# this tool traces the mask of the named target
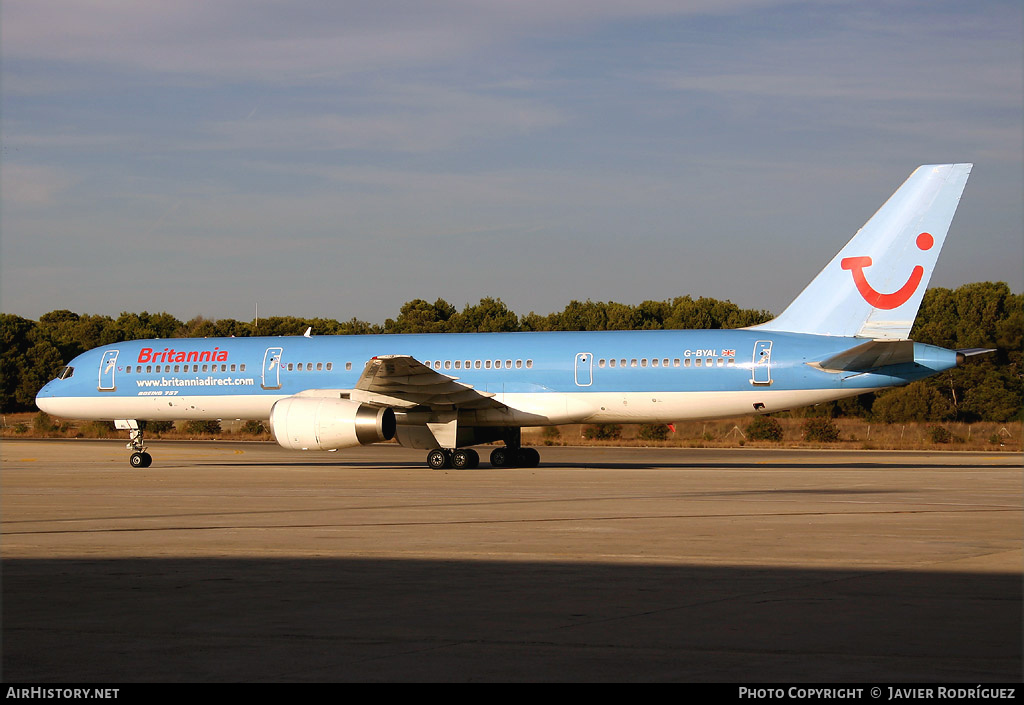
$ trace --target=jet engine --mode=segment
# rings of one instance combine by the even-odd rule
[[[394,437],[396,430],[396,418],[392,409],[384,407],[375,407],[343,399],[307,397],[287,397],[276,402],[271,410],[270,419],[271,432],[278,443],[283,447],[296,450],[331,450],[389,440]]]

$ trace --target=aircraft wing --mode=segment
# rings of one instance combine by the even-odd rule
[[[477,390],[471,386],[458,382],[456,378],[441,374],[410,356],[404,355],[385,355],[375,357],[369,360],[350,395],[351,400],[372,404],[385,405],[400,408],[428,407],[432,409],[463,409],[502,408],[502,404],[493,399],[494,394]]]

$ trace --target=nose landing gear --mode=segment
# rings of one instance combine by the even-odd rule
[[[145,421],[129,420],[115,420],[115,428],[123,430],[129,430],[129,442],[126,446],[127,449],[133,451],[129,459],[130,465],[134,468],[144,468],[149,467],[152,463],[152,456],[146,451],[146,447],[144,443],[144,433]]]

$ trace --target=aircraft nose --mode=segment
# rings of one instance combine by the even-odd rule
[[[37,393],[35,399],[35,403],[38,408],[46,413],[55,414],[56,393],[54,387],[54,383],[51,381],[44,385]]]

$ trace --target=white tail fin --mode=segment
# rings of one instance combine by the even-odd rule
[[[973,164],[947,164],[920,166],[778,318],[754,328],[823,335],[854,336],[876,339],[904,339],[908,336]]]

